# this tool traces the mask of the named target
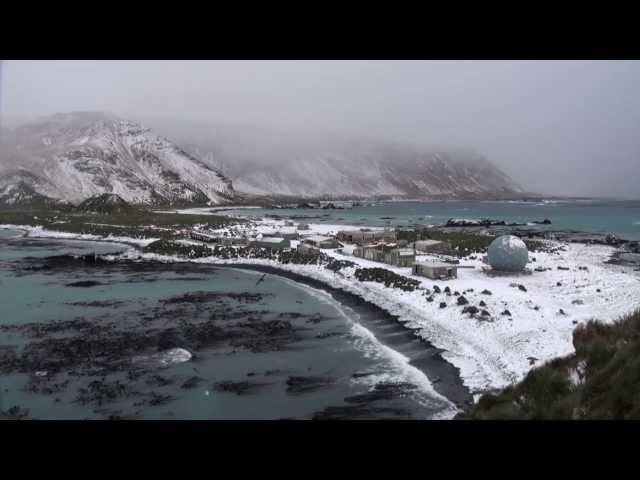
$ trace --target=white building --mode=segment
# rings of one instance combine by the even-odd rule
[[[439,262],[415,262],[413,266],[412,273],[415,275],[423,276],[435,280],[443,280],[457,278],[457,267],[453,265]]]
[[[311,245],[317,248],[327,249],[338,248],[339,244],[335,238],[327,236],[317,235],[311,235],[313,236],[304,237],[302,241],[303,243]]]

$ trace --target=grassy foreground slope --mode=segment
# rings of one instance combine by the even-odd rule
[[[607,325],[593,321],[578,327],[573,333],[573,343],[576,351],[574,355],[557,359],[531,371],[521,383],[507,388],[498,394],[485,394],[470,412],[459,414],[456,419],[640,419],[640,309],[612,324]]]

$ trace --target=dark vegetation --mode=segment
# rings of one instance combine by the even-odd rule
[[[354,275],[359,281],[372,281],[385,284],[388,287],[398,288],[405,291],[413,291],[418,288],[421,282],[395,273],[389,270],[381,268],[360,268],[355,270]]]
[[[102,213],[54,210],[32,211],[0,211],[0,224],[7,224],[37,226],[41,226],[45,229],[79,234],[126,236],[134,238],[145,238],[154,237],[168,239],[177,237],[174,230],[188,228],[194,225],[201,225],[211,228],[219,228],[226,225],[240,222],[240,220],[214,215],[193,215],[170,213],[157,213],[150,211],[134,209],[109,214]]]
[[[122,214],[133,213],[141,210],[140,207],[129,204],[118,195],[106,193],[105,194],[94,196],[87,199],[82,202],[77,206],[76,210],[80,212],[92,212],[106,214]]]
[[[473,253],[486,253],[489,246],[496,236],[469,232],[465,231],[447,231],[436,228],[426,228],[421,230],[397,230],[397,238],[400,240],[406,240],[410,242],[429,239],[447,242],[450,244],[452,249],[451,254],[460,257],[465,257]],[[541,241],[522,238],[523,242],[527,245],[529,252],[546,251],[547,247]]]
[[[144,248],[144,253],[154,253],[166,255],[176,255],[189,258],[200,258],[213,256],[218,258],[227,259],[256,258],[267,259],[277,261],[283,264],[306,264],[322,265],[326,268],[335,272],[344,268],[357,266],[353,262],[335,259],[323,253],[317,254],[304,254],[294,250],[273,250],[248,246],[240,247],[193,245],[189,245],[169,240],[157,240]]]
[[[578,327],[573,333],[573,342],[576,351],[574,355],[556,359],[531,371],[520,384],[508,387],[498,394],[485,394],[470,412],[458,415],[460,419],[640,419],[640,309],[613,324],[607,325],[593,321]],[[579,379],[577,383],[571,382],[570,372]]]

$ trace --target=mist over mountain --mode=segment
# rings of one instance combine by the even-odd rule
[[[449,148],[427,148],[394,141],[358,136],[351,137],[327,133],[287,132],[272,129],[220,124],[209,127],[203,124],[145,120],[153,129],[106,112],[71,112],[52,115],[3,132],[4,153],[0,161],[0,200],[9,205],[35,199],[39,202],[61,200],[74,203],[102,194],[116,194],[127,202],[154,205],[203,205],[229,202],[241,195],[312,198],[513,198],[524,193],[522,187],[482,156],[469,150]]]
[[[258,195],[273,195],[315,198],[484,198],[513,198],[525,193],[523,187],[491,163],[488,159],[469,149],[446,147],[427,147],[380,138],[298,130],[282,130],[243,125],[215,124],[208,126],[196,123],[184,124],[170,120],[148,119],[146,123],[177,140],[187,150],[214,168],[221,170],[232,182],[237,191]]]

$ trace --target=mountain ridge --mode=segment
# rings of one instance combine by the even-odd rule
[[[286,196],[300,198],[384,198],[465,199],[493,197],[498,198],[518,198],[528,194],[523,187],[487,159],[470,149],[447,147],[428,147],[380,138],[304,132],[287,132],[240,126],[218,125],[206,128],[191,124],[186,128],[158,121],[154,124],[157,129],[178,139],[185,149],[221,171],[232,180],[236,190],[259,196]]]
[[[37,193],[49,198],[79,203],[90,197],[106,193],[117,194],[127,202],[152,205],[165,204],[212,204],[229,203],[234,193],[231,182],[217,171],[186,152],[181,147],[138,123],[122,119],[106,112],[74,112],[52,115],[4,133],[4,167],[0,172],[0,185],[8,183],[7,177],[15,176],[17,171],[29,173],[31,185]]]
[[[250,202],[276,198],[319,199],[505,199],[521,198],[527,194],[521,186],[484,157],[466,148],[431,148],[383,139],[314,133],[295,135],[256,128],[246,129],[230,126],[222,128],[197,128],[190,124],[177,128],[159,123],[150,128],[107,112],[72,112],[51,115],[3,132],[4,160],[0,159],[0,205],[5,191],[5,204],[16,204],[32,195],[45,202],[65,201],[77,204],[88,198],[103,194],[116,194],[130,204],[184,206]],[[166,138],[179,139],[177,143]]]

